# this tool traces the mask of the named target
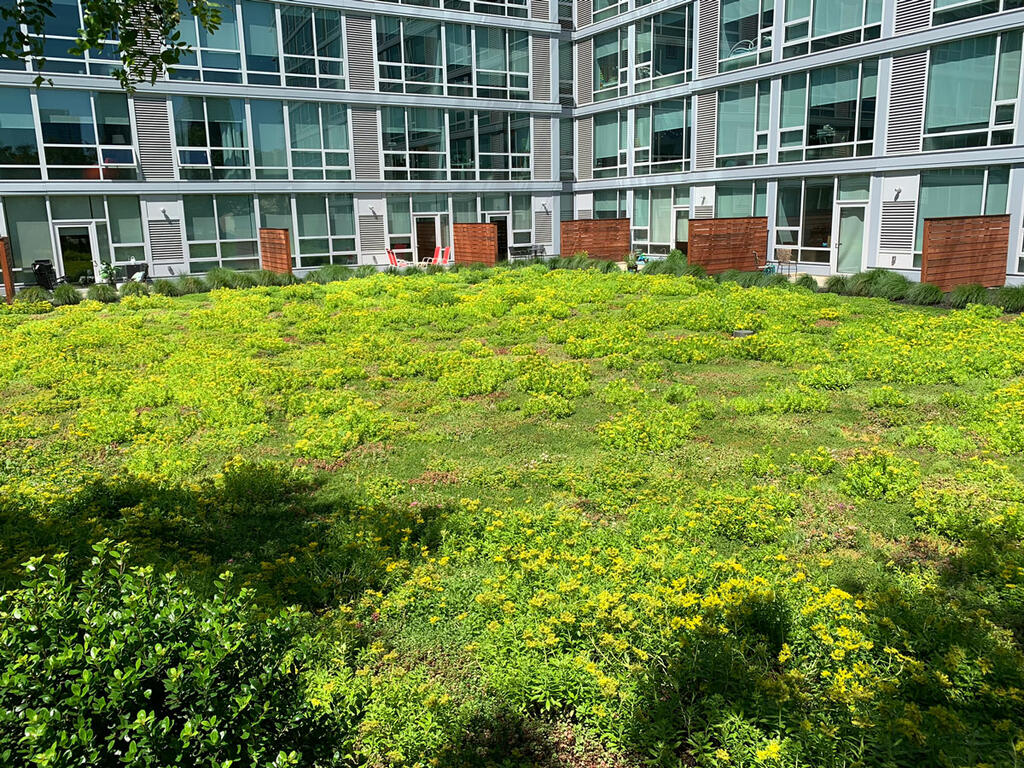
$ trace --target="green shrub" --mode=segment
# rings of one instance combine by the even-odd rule
[[[118,301],[120,297],[117,290],[112,286],[107,283],[96,283],[89,287],[87,291],[86,298],[92,301],[98,301],[104,303],[114,303]]]
[[[129,280],[122,284],[119,291],[122,299],[129,296],[149,296],[149,287],[142,283]]]
[[[255,285],[255,279],[249,274],[225,268],[218,267],[210,270],[205,274],[205,281],[210,288],[216,289],[220,288],[239,289],[251,287]]]
[[[180,295],[190,295],[209,292],[210,287],[202,278],[194,276],[181,276],[176,281]]]
[[[756,285],[763,287],[781,287],[788,288],[792,285],[785,274],[768,272],[760,273]]]
[[[97,554],[79,579],[68,575],[64,558],[45,565],[40,557],[28,563],[29,579],[22,588],[0,596],[0,742],[6,765],[147,765],[164,767],[210,765],[330,765],[336,750],[346,749],[346,733],[305,703],[303,677],[309,665],[311,644],[301,633],[302,616],[293,610],[266,617],[253,610],[247,590],[234,595],[225,576],[210,597],[199,597],[173,575],[158,575],[150,568],[129,568],[126,550],[102,542],[94,546]]]
[[[967,284],[956,286],[949,294],[947,298],[949,306],[955,309],[962,309],[971,304],[985,305],[990,303],[990,298],[988,289],[979,284]]]
[[[914,283],[908,288],[905,299],[908,303],[919,305],[932,305],[940,303],[943,298],[943,293],[939,287],[930,283]]]
[[[826,280],[824,287],[825,292],[844,295],[848,295],[850,291],[847,276],[838,274],[834,274],[829,276]]]
[[[877,277],[870,286],[870,296],[896,301],[903,299],[912,285],[911,281],[899,273],[888,270],[875,270]]]
[[[992,301],[993,304],[1000,306],[1008,313],[1015,313],[1024,312],[1024,285],[1016,286],[1004,286],[996,291]]]
[[[174,280],[158,280],[154,281],[152,289],[155,294],[165,296],[173,297],[182,295],[180,284]]]
[[[26,303],[47,302],[51,301],[51,294],[43,288],[39,286],[31,286],[18,291],[15,295],[15,302]]]
[[[280,273],[268,270],[261,269],[252,274],[253,282],[259,286],[281,286],[293,284],[299,281],[290,273]]]
[[[353,276],[359,278],[371,277],[377,274],[378,270],[374,265],[366,264],[355,268]]]
[[[760,285],[763,274],[759,271],[746,271],[740,273],[736,280],[737,283],[743,287],[748,288]]]
[[[910,494],[920,483],[920,471],[917,463],[911,460],[902,458],[889,451],[878,449],[873,449],[866,452],[861,452],[850,459],[845,468],[841,485],[841,491],[856,497],[871,499],[882,499],[893,501],[908,498]]]
[[[818,284],[814,277],[806,273],[800,275],[794,282],[795,286],[807,289],[816,292],[818,289]]]
[[[875,286],[882,277],[884,271],[880,270],[869,270],[848,276],[847,281],[847,291],[849,295],[858,296],[875,296]]]
[[[716,279],[720,282],[738,282],[740,277],[743,273],[736,269],[728,269],[718,275]]]
[[[53,293],[52,303],[56,306],[75,305],[82,301],[82,297],[78,290],[73,285],[67,284],[61,284],[56,287]]]

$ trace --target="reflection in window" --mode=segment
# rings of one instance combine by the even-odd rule
[[[41,179],[39,151],[36,136],[29,89],[21,88],[1,88],[0,93],[0,179]]]
[[[325,102],[289,102],[288,107],[292,172],[295,179],[319,180],[324,179],[349,179],[351,175],[349,164],[349,141],[347,115],[347,107],[341,104]]]
[[[877,60],[860,62],[786,75],[782,81],[782,105],[780,121],[780,162],[788,162],[872,155],[877,85]]]
[[[209,98],[174,96],[172,100],[179,168],[181,179],[250,179],[248,143],[246,131],[244,102],[239,99]]]
[[[385,179],[398,180],[442,180],[447,179],[445,141],[445,111],[429,108],[385,107],[381,110],[383,133]]]
[[[594,52],[594,100],[599,101],[626,95],[629,62],[628,45],[628,28],[620,28],[595,36],[593,40]]]
[[[627,175],[627,136],[629,111],[625,110],[616,110],[595,115],[593,119],[594,130],[593,178],[605,178]]]
[[[259,265],[253,204],[253,197],[249,195],[185,195],[183,199],[186,234],[190,271],[195,272],[204,272],[219,266],[237,269],[257,269]]]
[[[674,187],[661,187],[648,190],[644,189],[634,191],[633,202],[632,233],[633,247],[646,253],[667,254],[674,248],[687,253],[689,212],[689,188],[684,186]]]
[[[336,10],[289,5],[280,7],[285,84],[291,86],[340,89],[345,87],[343,62],[342,31],[342,15]]]
[[[786,5],[784,57],[790,57],[858,43],[879,38],[881,34],[882,0],[793,0]]]
[[[655,173],[681,172],[689,169],[688,149],[690,144],[688,100],[672,100],[635,108],[634,143],[634,173],[640,175]]]
[[[50,179],[136,179],[137,174],[127,99],[124,93],[93,93],[85,91],[60,91],[41,89],[37,95],[47,174]]]
[[[108,38],[98,49],[91,49],[81,54],[72,54],[70,50],[75,44],[79,29],[85,26],[78,0],[52,0],[52,16],[45,16],[45,34],[41,39],[43,57],[32,61],[32,69],[49,73],[108,75],[121,65],[117,50],[117,37]],[[24,65],[19,62],[4,61],[0,69],[23,69]],[[4,27],[0,21],[0,32]]]
[[[179,0],[179,11],[181,18],[176,30],[180,36],[180,41],[188,44],[191,50],[183,53],[179,61],[169,73],[172,80],[202,80],[210,82],[242,83],[241,58],[237,22],[234,3],[217,5],[221,16],[221,22],[217,29],[211,32],[205,29],[189,11],[188,3],[183,0]]]
[[[770,110],[770,82],[765,80],[755,83],[745,83],[720,89],[718,93],[717,144],[717,167],[731,167],[767,163],[768,133]]]
[[[771,61],[771,36],[774,14],[774,0],[722,0],[720,15],[720,28],[719,67],[720,71],[730,71]]]
[[[933,150],[1012,144],[1016,120],[1018,87],[1021,67],[1021,31],[1014,31],[1000,35],[960,39],[933,48],[930,52],[923,148]]]
[[[690,81],[692,74],[692,3],[681,8],[665,12],[637,22],[634,85],[635,93]]]
[[[933,25],[938,25],[950,23],[966,19],[1024,7],[1024,0],[934,0]]]
[[[354,209],[352,196],[347,194],[298,194],[294,196],[297,221],[297,243],[300,267],[306,268],[334,264],[350,265],[357,262],[355,239]]]
[[[775,255],[778,260],[828,264],[831,256],[834,179],[830,179],[782,180],[778,185],[776,207],[776,232]]]

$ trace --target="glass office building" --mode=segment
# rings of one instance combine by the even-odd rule
[[[603,0],[415,0],[321,0],[315,5],[244,0],[224,5],[221,28],[209,34],[184,12],[180,32],[194,49],[169,75],[126,96],[108,74],[116,63],[107,48],[72,57],[66,50],[81,21],[77,0],[57,0],[45,47],[52,86],[33,87],[34,63],[0,62],[0,234],[10,237],[18,282],[31,282],[31,262],[49,258],[69,281],[95,273],[101,264],[148,263],[154,276],[203,272],[213,267],[257,268],[259,227],[288,228],[297,271],[333,264],[386,264],[386,248],[411,261],[425,261],[451,242],[456,222],[495,222],[502,257],[558,253],[561,220],[628,217],[634,248],[656,253],[687,246],[690,218],[766,216],[774,258],[796,261],[800,271],[822,274],[880,266],[917,274],[925,217],[1009,213],[1008,279],[1024,278],[1024,136],[1020,109],[1024,0]]]

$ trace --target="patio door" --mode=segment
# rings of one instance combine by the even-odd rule
[[[861,271],[863,265],[864,245],[864,228],[866,207],[862,205],[838,205],[836,219],[837,230],[834,240],[832,272],[842,274],[853,274]]]
[[[57,245],[57,261],[56,274],[70,284],[78,284],[83,276],[94,280],[98,279],[96,273],[99,257],[96,227],[94,222],[85,222],[81,223],[62,223],[54,225]]]
[[[428,263],[433,259],[436,247],[440,244],[439,217],[435,215],[429,216],[415,216],[415,251],[417,263]]]
[[[689,223],[689,208],[676,208],[674,211],[675,220],[674,227],[674,248],[680,250],[685,257],[688,253]]]

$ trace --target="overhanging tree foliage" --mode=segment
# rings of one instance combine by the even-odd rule
[[[181,16],[177,0],[81,0],[84,23],[68,52],[73,55],[83,55],[85,51],[98,49],[113,40],[122,64],[112,74],[126,90],[132,91],[138,83],[153,82],[168,68],[177,63],[190,46],[182,41],[177,26]],[[0,60],[34,61],[37,72],[36,84],[46,83],[44,48],[47,20],[55,17],[52,0],[0,0]],[[220,24],[221,16],[217,4],[209,0],[187,0],[188,9],[206,31],[215,31]]]

